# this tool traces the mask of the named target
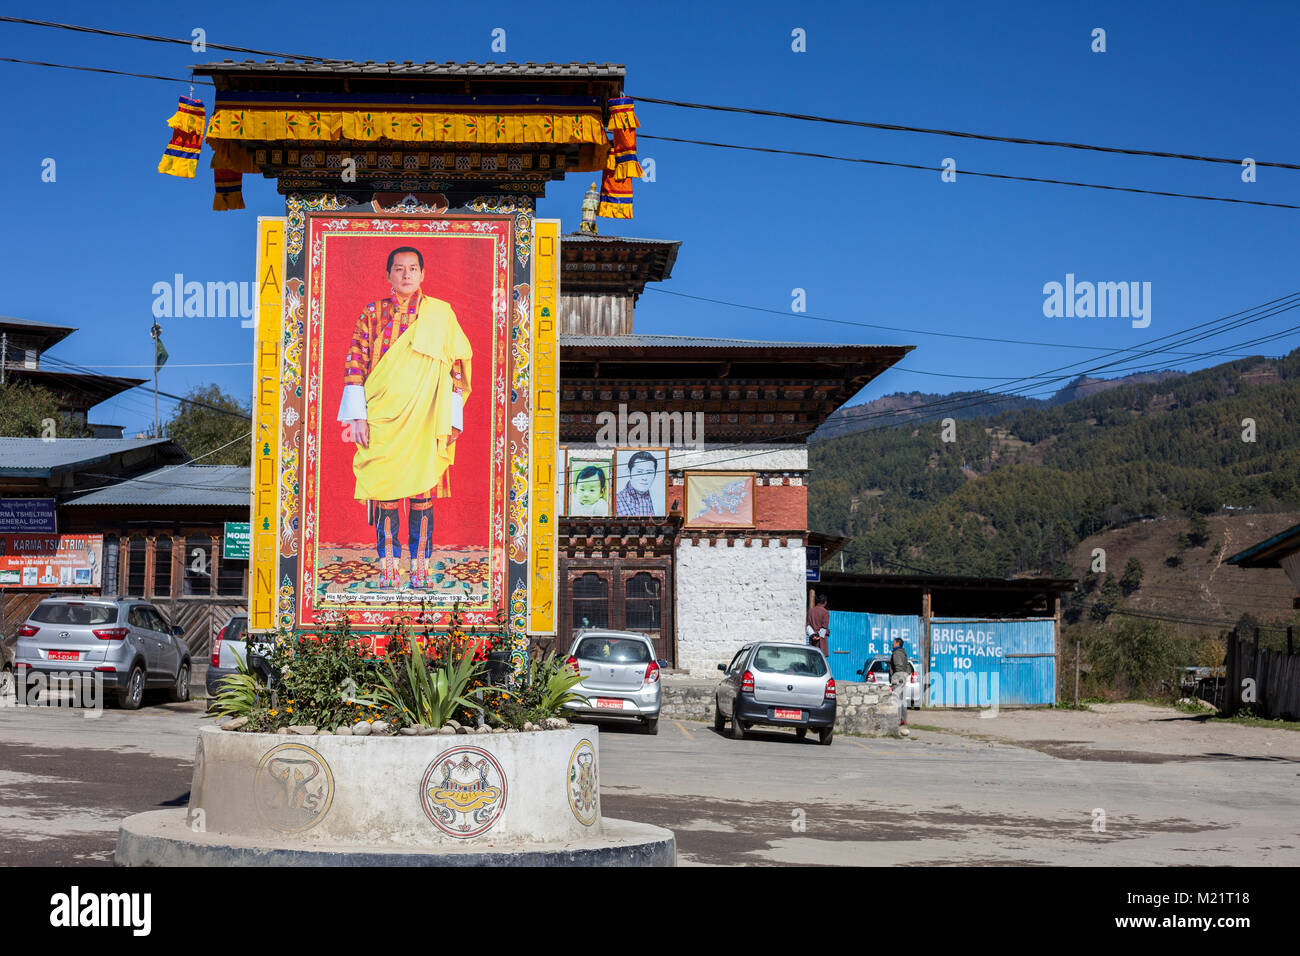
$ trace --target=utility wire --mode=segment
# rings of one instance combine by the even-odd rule
[[[174,77],[77,65],[63,64],[6,57],[0,57],[0,62],[91,72],[182,83],[200,84],[212,86],[212,81],[200,79]]]
[[[121,38],[133,39],[159,43],[178,44],[193,47],[195,40],[110,30],[58,22],[9,16],[0,16],[0,22],[4,22]],[[321,62],[328,58],[268,51],[238,46],[213,43],[204,41],[204,47],[213,49],[272,57],[282,59]]]
[[[225,415],[241,418],[247,421],[251,421],[251,415],[246,413],[231,410],[167,392],[160,389],[157,394],[175,401],[207,409]],[[81,374],[97,374],[94,369],[51,357],[42,356],[43,360],[51,362],[69,371]],[[133,388],[148,388],[148,382],[134,386]]]
[[[1049,184],[1177,198],[1289,209],[1300,209],[1299,205],[1157,190],[1074,181],[983,172],[966,169],[957,169],[956,174],[1003,180]],[[941,173],[947,171],[941,167],[803,151],[643,134],[637,138],[729,149],[832,160],[842,162],[902,168]]]
[[[1243,158],[1226,158],[1173,152],[1102,146],[1093,144],[994,135],[952,130],[873,122],[752,108],[695,103],[637,96],[624,93],[639,103],[649,103],[684,108],[738,113],[892,131],[916,133],[1003,143],[1032,145],[1150,157],[1169,158],[1240,166]],[[1300,164],[1260,161],[1256,160],[1254,165],[1295,170],[1300,169]]]

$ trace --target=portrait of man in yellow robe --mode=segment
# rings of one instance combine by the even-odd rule
[[[356,445],[352,465],[355,481],[354,498],[367,503],[369,519],[375,530],[382,588],[400,587],[400,515],[406,502],[410,585],[417,590],[429,586],[429,566],[433,550],[433,500],[451,496],[451,471],[455,461],[455,444],[464,427],[463,409],[471,394],[472,347],[450,304],[421,292],[426,270],[422,252],[403,245],[389,252],[385,277],[392,294],[368,303],[358,317],[345,359],[344,385],[338,416]]]

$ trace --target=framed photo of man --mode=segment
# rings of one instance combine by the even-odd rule
[[[684,525],[688,527],[721,527],[754,528],[754,500],[755,474],[751,472],[688,472],[685,476],[685,495],[686,511]]]
[[[299,560],[301,625],[313,624],[321,612],[360,610],[360,623],[379,624],[412,606],[447,610],[457,601],[466,612],[490,612],[504,604],[508,464],[491,450],[503,444],[507,419],[509,315],[513,227],[509,217],[339,216],[308,216],[305,360],[301,547]]]
[[[667,448],[619,448],[616,453],[615,486],[615,515],[622,517],[645,517],[667,515]]]
[[[608,517],[614,514],[614,452],[586,451],[573,450],[566,453],[566,516]]]

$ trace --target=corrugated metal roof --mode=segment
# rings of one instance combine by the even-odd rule
[[[0,437],[0,473],[13,475],[34,474],[96,461],[121,453],[172,442],[169,438],[130,439],[60,438],[53,440],[34,438]]]
[[[420,62],[328,60],[300,62],[292,60],[239,61],[226,60],[194,67],[192,71],[199,75],[262,72],[393,75],[413,75],[433,77],[562,77],[602,77],[621,78],[625,76],[624,64],[585,62],[554,63],[478,62],[430,61]]]
[[[0,325],[7,325],[27,327],[38,329],[62,331],[70,333],[78,330],[74,327],[37,321],[29,319],[0,315]]]
[[[651,334],[636,334],[604,336],[575,334],[560,334],[560,346],[627,348],[724,348],[728,349],[745,348],[783,348],[821,350],[874,348],[878,347],[897,348],[896,346],[879,346],[864,344],[820,343],[775,341]]]
[[[68,506],[84,505],[105,506],[149,505],[164,506],[250,506],[251,469],[241,466],[181,465],[156,470],[108,487],[102,488],[67,502]]]
[[[562,245],[573,242],[580,243],[630,243],[680,246],[682,240],[670,240],[666,239],[605,235],[594,235],[587,233],[571,233],[561,236]]]

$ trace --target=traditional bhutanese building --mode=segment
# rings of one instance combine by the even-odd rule
[[[757,639],[801,640],[807,605],[806,575],[808,460],[807,439],[826,417],[910,350],[908,346],[838,345],[635,333],[632,309],[647,283],[668,278],[681,243],[655,239],[569,234],[562,240],[560,430],[569,455],[597,452],[602,424],[634,421],[636,412],[671,428],[691,424],[691,434],[648,436],[643,444],[667,448],[666,515],[654,518],[565,516],[560,523],[560,631],[563,643],[584,626],[633,630],[652,637],[661,658],[680,669],[708,677],[746,641]],[[689,476],[725,473],[752,480],[752,519],[737,527],[692,527],[685,494]],[[683,436],[691,447],[672,447]]]

